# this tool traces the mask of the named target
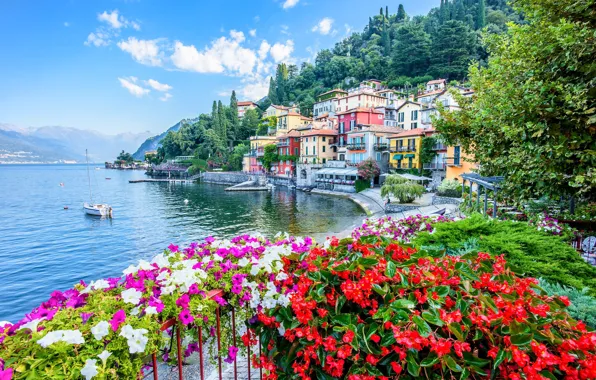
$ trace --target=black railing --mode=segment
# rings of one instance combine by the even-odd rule
[[[378,151],[387,150],[388,148],[388,144],[386,143],[378,143],[374,144],[374,150]]]
[[[458,156],[454,157],[446,157],[445,160],[445,164],[448,166],[461,166],[461,158]]]
[[[399,146],[395,147],[390,147],[390,151],[393,152],[414,152],[416,151],[416,147],[414,146]]]
[[[365,144],[361,143],[363,144],[348,144],[347,147],[348,150],[364,150],[365,148]]]
[[[446,166],[447,165],[443,162],[439,162],[441,163],[433,162],[435,163],[427,163],[423,164],[423,168],[425,169],[432,170],[445,170]]]

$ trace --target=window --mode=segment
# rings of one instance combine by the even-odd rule
[[[323,164],[327,163],[326,162],[326,158],[323,158],[322,161]]]
[[[309,153],[308,147],[305,147],[305,155],[307,155],[308,157]]]
[[[409,157],[408,160],[408,166],[409,168],[413,168],[412,163],[413,158],[411,157]]]
[[[313,146],[313,155],[314,155],[318,154],[316,152],[316,146]]]
[[[411,119],[413,120],[417,120],[418,118],[418,110],[413,110],[415,111],[411,111]]]
[[[313,136],[313,142],[316,142],[316,136]]]
[[[355,120],[351,120],[350,123],[350,130],[352,130],[355,126],[356,121]]]
[[[297,156],[299,155],[298,150],[298,148],[294,148],[294,155]]]
[[[324,135],[322,138],[323,143],[324,142],[326,141],[326,137]]]
[[[461,154],[460,150],[460,146],[455,146],[454,149],[454,165],[460,165],[460,154]]]
[[[308,142],[308,137],[306,137],[305,140],[305,142]]]
[[[417,123],[415,122],[413,123],[411,123],[411,129],[417,129]]]
[[[376,159],[379,163],[381,160],[381,154],[382,153],[378,152],[376,154]]]
[[[404,122],[405,118],[404,112],[400,112],[398,115],[398,122]]]
[[[322,152],[325,153],[326,151],[326,146],[322,146]]]

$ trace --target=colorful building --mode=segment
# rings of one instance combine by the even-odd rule
[[[290,111],[282,112],[277,118],[277,126],[275,134],[279,137],[284,135],[291,131],[303,126],[307,125],[312,122],[312,119],[303,116],[296,112]]]
[[[327,114],[331,116],[335,115],[338,103],[338,99],[347,96],[348,92],[341,89],[335,89],[319,95],[317,98],[317,102],[313,104],[313,116],[316,118],[322,115]]]
[[[446,179],[456,180],[461,183],[462,182],[461,175],[465,173],[470,173],[475,172],[478,168],[478,164],[468,161],[473,157],[470,155],[463,151],[459,145],[447,147],[445,162],[446,166]]]
[[[389,137],[390,143],[389,149],[390,151],[390,164],[392,169],[419,169],[421,165],[420,155],[422,139],[425,135],[425,131],[421,129],[414,129],[412,130],[404,131],[392,137]]]
[[[338,134],[336,130],[330,129],[309,129],[301,131],[300,152],[300,162],[303,163],[324,164],[328,161],[335,160],[337,157],[337,148],[335,144]]]
[[[287,156],[293,156],[297,158],[300,157],[301,133],[296,130],[291,130],[288,134],[280,136],[277,139],[278,154],[280,157]],[[286,160],[282,160],[274,165],[275,171],[278,175],[291,176],[295,176],[296,173],[295,168],[295,161],[290,159]]]
[[[276,136],[251,136],[249,140],[250,144],[250,152],[244,156],[243,163],[243,171],[253,173],[262,173],[264,170],[259,160],[264,154],[264,146],[276,143]]]
[[[237,101],[238,111],[238,116],[239,118],[243,118],[247,110],[251,109],[255,109],[259,106],[257,104],[251,101],[239,101],[238,103]]]
[[[421,104],[408,100],[396,104],[377,108],[380,111],[384,113],[384,125],[390,127],[396,127],[405,130],[416,129],[421,127],[421,114],[422,108]]]
[[[388,127],[381,125],[375,125],[357,124],[352,130],[347,133],[347,154],[346,161],[351,165],[356,165],[363,161],[372,158],[378,163],[382,173],[386,173],[389,169],[389,138],[395,136],[402,131],[394,127]]]
[[[347,143],[347,133],[354,129],[356,125],[360,124],[369,125],[384,125],[384,112],[373,108],[355,108],[337,114],[338,120],[338,147],[344,147]]]
[[[373,89],[359,89],[349,92],[346,96],[337,99],[336,114],[358,108],[372,108],[384,106],[388,100],[384,97],[376,94]]]

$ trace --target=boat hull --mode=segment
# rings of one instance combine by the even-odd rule
[[[112,210],[110,206],[99,204],[91,204],[85,203],[83,208],[85,213],[88,215],[95,216],[111,216],[112,212]]]

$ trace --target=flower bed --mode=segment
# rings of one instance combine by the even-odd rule
[[[248,321],[248,327],[235,338],[248,346],[255,346],[259,337],[263,349],[261,357],[253,356],[254,365],[264,368],[268,378],[284,375],[326,378],[348,376],[354,379],[381,378],[397,374],[447,376],[451,374],[483,376],[543,376],[589,378],[596,377],[595,335],[565,313],[565,298],[543,296],[533,280],[518,278],[507,269],[504,258],[475,253],[460,257],[446,256],[438,251],[424,252],[402,245],[422,231],[434,233],[436,226],[450,219],[415,216],[403,220],[385,219],[367,221],[341,242],[332,237],[319,247],[309,238],[278,236],[273,240],[247,234],[227,241],[210,238],[181,250],[172,244],[164,253],[126,269],[121,277],[80,284],[64,292],[58,291],[19,322],[0,326],[0,379],[59,378],[137,378],[149,354],[161,352],[161,359],[169,363],[178,358],[178,348],[171,343],[172,330],[159,331],[164,321],[175,320],[185,343],[180,349],[182,356],[189,356],[198,350],[197,341],[214,343],[215,315],[221,315],[221,350],[213,351],[226,361],[233,363],[242,347],[235,347],[227,307],[233,307],[238,321]],[[530,368],[521,375],[523,364]],[[213,312],[219,306],[224,312]]]

